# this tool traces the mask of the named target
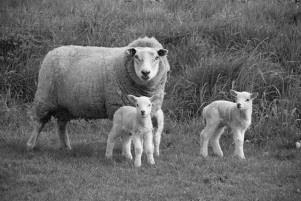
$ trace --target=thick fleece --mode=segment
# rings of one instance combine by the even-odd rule
[[[149,81],[142,81],[137,77],[134,69],[133,58],[126,53],[126,50],[131,47],[151,47],[157,49],[163,48],[161,44],[154,38],[143,37],[136,40],[125,47],[112,48],[104,47],[63,46],[53,50],[48,53],[43,61],[39,74],[39,78],[37,91],[35,95],[34,112],[36,120],[43,121],[47,121],[52,115],[62,120],[68,120],[78,118],[92,119],[97,118],[107,118],[112,119],[114,113],[119,107],[130,104],[127,95],[130,94],[137,96],[151,96],[156,94],[162,96],[153,105],[153,113],[160,109],[163,101],[165,84],[167,79],[167,74],[170,69],[166,56],[160,58],[159,71],[155,78]]]

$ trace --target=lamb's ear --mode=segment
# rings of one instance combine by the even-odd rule
[[[235,97],[237,96],[237,91],[236,91],[232,89],[231,88],[230,93],[231,95]]]
[[[253,100],[254,99],[258,96],[258,92],[253,93],[251,95],[251,99]]]
[[[161,49],[157,51],[158,55],[161,56],[166,56],[168,54],[168,50],[166,49]]]
[[[137,101],[137,97],[136,97],[133,95],[127,95],[127,96],[131,103],[135,105]]]
[[[131,49],[127,49],[126,52],[128,55],[133,56],[135,55],[137,51],[136,50],[135,48],[129,48]]]

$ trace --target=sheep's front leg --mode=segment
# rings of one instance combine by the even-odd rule
[[[154,143],[155,151],[154,151],[156,156],[159,156],[160,154],[160,148],[161,136],[163,131],[164,125],[164,114],[162,110],[160,108],[154,115],[152,119],[153,121],[153,125],[155,129],[154,136]]]
[[[36,146],[36,143],[41,131],[45,125],[45,122],[37,120],[34,120],[33,123],[33,131],[30,137],[27,142],[27,149],[31,150],[32,149]]]
[[[237,129],[238,128],[234,129],[231,130],[233,130],[233,134],[235,146],[234,155],[235,155],[242,159],[245,159],[245,157],[243,149],[244,140],[245,130]]]
[[[147,132],[149,133],[144,134],[144,146],[147,157],[148,163],[152,165],[155,164],[154,158],[153,156],[154,150],[153,139],[152,132]]]
[[[106,150],[105,157],[109,159],[112,158],[114,146],[115,144],[115,139],[118,134],[117,130],[118,130],[117,126],[115,125],[114,124],[108,136]]]
[[[222,157],[223,157],[223,152],[220,146],[220,138],[224,131],[225,127],[220,127],[216,129],[216,131],[213,136],[211,140],[210,138],[211,145],[213,149],[213,151],[217,156]]]
[[[70,141],[66,128],[68,121],[62,120],[57,120],[58,128],[58,134],[60,138],[61,146],[63,148],[67,148],[65,149],[70,150],[72,149],[70,143]]]
[[[142,140],[143,142],[142,136],[138,135],[134,135],[133,137],[133,141],[135,152],[135,158],[134,163],[135,167],[140,167],[141,165],[141,160],[143,149],[143,144]]]
[[[126,136],[124,140],[123,145],[122,155],[126,157],[127,159],[132,160],[133,158],[131,152],[131,144],[132,138],[129,134],[129,136]]]

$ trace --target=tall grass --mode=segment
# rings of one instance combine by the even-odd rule
[[[260,95],[254,104],[254,122],[252,129],[252,139],[266,141],[268,137],[278,136],[300,138],[301,88],[301,72],[300,63],[301,48],[300,27],[292,22],[292,15],[298,11],[293,3],[284,1],[270,0],[261,1],[255,0],[245,4],[228,0],[205,1],[189,0],[166,0],[160,3],[146,1],[100,0],[79,1],[73,0],[60,1],[56,0],[31,0],[11,1],[1,1],[0,34],[0,92],[5,95],[9,91],[12,100],[31,102],[37,85],[37,75],[40,63],[47,51],[61,45],[73,44],[80,45],[115,46],[123,46],[138,37],[146,35],[155,37],[162,42],[169,51],[169,59],[172,71],[167,87],[167,93],[164,108],[166,114],[175,120],[187,121],[200,116],[203,107],[212,100],[221,99],[231,99],[228,92],[232,88],[239,90],[259,91]]]

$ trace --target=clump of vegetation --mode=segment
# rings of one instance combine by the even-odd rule
[[[238,90],[258,91],[261,97],[254,103],[254,122],[249,139],[259,142],[266,142],[270,138],[279,136],[283,139],[293,140],[300,137],[301,89],[301,72],[300,64],[301,47],[300,26],[294,22],[294,13],[298,12],[295,5],[287,1],[268,0],[264,1],[250,1],[246,5],[237,1],[223,0],[211,1],[183,0],[147,1],[99,0],[85,1],[67,0],[39,1],[35,0],[11,1],[1,1],[0,36],[0,93],[6,95],[10,92],[10,99],[16,102],[32,102],[37,83],[37,77],[39,66],[45,54],[50,50],[58,46],[72,44],[77,45],[122,46],[127,44],[138,37],[146,35],[156,37],[169,51],[169,58],[172,70],[168,85],[164,110],[169,117],[176,121],[189,121],[200,116],[203,107],[211,101],[222,98],[230,100],[229,91],[232,87]]]

